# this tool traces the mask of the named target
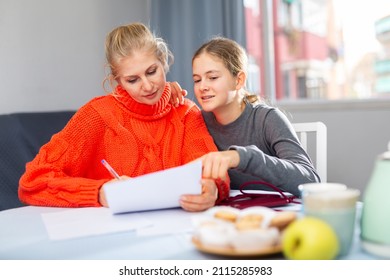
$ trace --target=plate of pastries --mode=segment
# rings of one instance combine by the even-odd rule
[[[228,256],[242,257],[259,256],[280,253],[282,250],[281,239],[281,235],[284,229],[293,221],[297,218],[297,213],[290,211],[277,211],[270,208],[259,206],[250,207],[242,210],[227,206],[216,206],[198,215],[193,217],[194,231],[192,238],[192,242],[197,249],[205,253]]]

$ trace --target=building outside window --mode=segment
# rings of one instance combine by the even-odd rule
[[[322,0],[269,0],[272,5],[273,16],[272,33],[274,52],[275,100],[311,99],[316,100],[362,99],[383,98],[390,98],[390,7],[386,0],[375,0],[375,6],[370,0],[352,1]],[[265,90],[264,59],[267,54],[263,46],[263,34],[265,25],[261,10],[264,6],[262,2],[267,0],[244,0],[247,40],[247,49],[250,59],[249,89],[258,94],[267,97]]]

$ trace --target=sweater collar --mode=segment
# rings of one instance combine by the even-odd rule
[[[163,93],[160,99],[157,103],[153,105],[149,105],[141,103],[135,101],[125,89],[119,85],[116,87],[114,95],[118,101],[122,104],[136,117],[142,119],[157,119],[162,117],[169,113],[172,107],[170,103],[171,89],[169,83],[166,83]]]

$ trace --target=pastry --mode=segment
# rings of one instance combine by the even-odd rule
[[[277,248],[274,246],[280,246],[281,231],[291,222],[296,219],[296,213],[287,211],[279,212],[269,208],[259,206],[247,208],[243,210],[239,210],[231,207],[223,206],[216,206],[206,211],[202,214],[194,216],[194,220],[195,229],[194,236],[199,242],[203,246],[211,248],[217,248],[225,250],[234,250],[238,252],[257,252],[263,249]]]
[[[234,249],[238,251],[245,251],[247,252],[256,251],[276,245],[280,243],[280,237],[278,229],[274,228],[261,229],[246,230],[244,231],[239,231],[235,238],[231,240],[231,244]]]
[[[220,247],[227,248],[229,247],[234,236],[236,234],[234,230],[233,224],[224,222],[220,222],[216,220],[214,223],[209,222],[201,224],[198,228],[195,233],[196,238],[205,246]]]

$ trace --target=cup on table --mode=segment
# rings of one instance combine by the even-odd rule
[[[307,192],[303,194],[304,215],[307,216],[317,217],[328,223],[334,230],[338,238],[340,250],[338,256],[344,256],[349,253],[354,236],[356,213],[356,204],[360,195],[360,191],[356,189],[345,188],[344,190],[339,189],[320,192]]]

